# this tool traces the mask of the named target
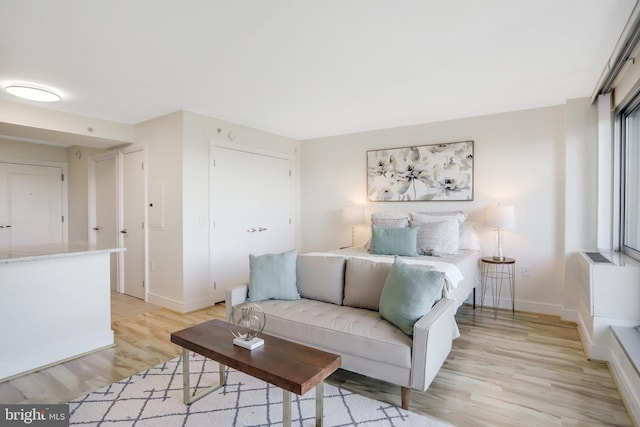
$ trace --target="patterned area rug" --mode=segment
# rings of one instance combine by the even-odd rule
[[[133,426],[213,426],[217,427],[244,426],[263,427],[282,426],[282,390],[232,369],[227,369],[226,385],[187,407],[182,402],[182,364],[179,357],[148,370],[108,386],[69,403],[70,425]],[[385,403],[370,399],[341,388],[324,384],[324,426],[394,426],[439,427],[448,425]],[[190,378],[193,395],[218,381],[218,363],[192,353],[190,360]],[[315,426],[315,389],[301,397],[292,393],[292,426]]]

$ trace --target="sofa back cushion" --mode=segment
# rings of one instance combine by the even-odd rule
[[[385,262],[378,262],[365,259],[355,258],[348,258],[346,265],[344,295],[343,305],[357,308],[361,308],[378,311],[380,298],[385,281],[391,267],[391,263]]]
[[[301,297],[335,304],[342,305],[344,290],[345,266],[345,258],[337,256],[299,255],[297,261],[297,286]]]

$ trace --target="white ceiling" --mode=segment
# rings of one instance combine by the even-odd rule
[[[637,0],[180,0],[0,0],[0,87],[14,81],[33,82],[59,89],[64,101],[43,107],[131,124],[183,109],[301,140],[312,138],[552,105],[563,104],[567,99],[590,96]],[[0,99],[19,100],[1,90]]]

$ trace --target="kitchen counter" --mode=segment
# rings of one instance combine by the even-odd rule
[[[48,259],[84,255],[88,253],[107,253],[124,251],[124,248],[112,248],[100,247],[94,244],[90,244],[87,242],[70,242],[68,243],[39,245],[4,247],[0,247],[0,264],[7,263],[29,261],[40,259]]]
[[[0,349],[0,381],[114,345],[114,339],[111,327],[111,304],[110,273],[111,253],[125,250],[122,248],[103,248],[83,242],[75,242],[53,245],[44,245],[0,248],[0,335],[2,342]]]

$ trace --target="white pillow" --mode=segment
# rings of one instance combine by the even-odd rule
[[[455,254],[459,253],[460,245],[460,223],[457,216],[433,215],[428,215],[413,213],[411,216],[411,224],[415,223],[419,225],[438,222],[443,222],[442,228],[443,228],[442,243],[439,248],[439,254]],[[420,253],[420,238],[418,238],[419,242],[418,247]],[[420,231],[418,233],[420,236]]]
[[[474,224],[470,222],[464,222],[461,226],[460,244],[459,247],[460,249],[481,250],[480,241],[478,236],[475,230]]]
[[[372,224],[383,227],[396,227],[394,228],[409,227],[409,215],[405,213],[393,212],[377,212],[371,214],[371,220]]]
[[[440,216],[455,217],[461,225],[465,220],[466,220],[467,216],[464,212],[460,211],[436,211],[432,212],[429,211],[425,212],[420,212],[412,213],[412,215]]]
[[[428,222],[418,223],[410,220],[411,227],[417,228],[417,251],[419,255],[436,256],[440,256],[447,253],[446,250],[448,249],[446,240],[447,228],[451,226],[446,221]]]

